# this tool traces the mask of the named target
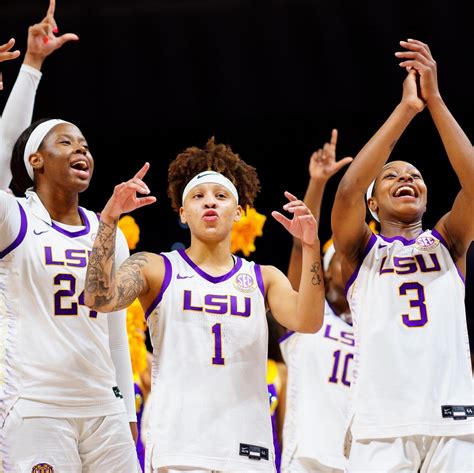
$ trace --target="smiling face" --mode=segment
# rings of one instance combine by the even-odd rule
[[[180,217],[182,222],[188,225],[192,234],[202,240],[215,241],[219,241],[230,237],[232,227],[234,222],[240,220],[241,214],[241,209],[232,193],[223,185],[212,183],[207,183],[194,186],[187,195],[180,210]]]
[[[406,223],[411,223],[420,220],[426,210],[427,198],[427,188],[420,173],[414,166],[407,162],[403,161],[394,161],[386,164],[377,178],[372,196],[368,202],[369,208],[377,213],[381,222],[384,220],[394,220]]]
[[[35,186],[44,182],[57,187],[66,189],[73,192],[82,192],[88,188],[93,171],[94,162],[86,141],[80,130],[74,125],[67,123],[63,123],[54,127],[45,137],[38,151],[30,157],[30,162],[36,171],[35,176]]]

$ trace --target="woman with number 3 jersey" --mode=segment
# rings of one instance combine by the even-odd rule
[[[464,299],[464,277],[466,270],[466,253],[474,236],[474,157],[472,145],[442,100],[437,85],[436,64],[427,45],[417,40],[400,41],[404,50],[396,53],[407,73],[403,86],[402,99],[388,119],[359,153],[340,182],[332,214],[335,248],[342,257],[342,268],[355,329],[355,378],[351,387],[352,407],[352,444],[346,471],[421,471],[473,471],[474,430],[472,379]],[[396,142],[410,122],[427,106],[461,186],[451,211],[442,217],[432,230],[424,230],[421,223],[427,202],[427,187],[418,168],[405,161],[386,162]],[[371,213],[381,224],[380,235],[373,234],[365,222],[365,197]],[[430,164],[436,166],[435,157],[431,157]]]

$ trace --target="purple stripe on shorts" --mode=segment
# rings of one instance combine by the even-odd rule
[[[435,229],[431,230],[431,234],[435,237],[440,240],[440,241],[445,247],[448,251],[452,259],[458,273],[463,283],[465,284],[465,278],[464,276],[457,265],[452,257],[452,255],[447,243],[443,236]]]
[[[145,313],[145,318],[146,320],[156,307],[161,301],[163,296],[171,281],[172,275],[172,266],[170,261],[165,255],[161,254],[163,258],[164,263],[165,267],[165,273],[162,285],[160,290],[157,296],[152,303],[148,308]]]
[[[265,292],[263,279],[261,271],[261,268],[259,264],[255,264],[255,273],[257,281],[258,286],[261,292],[263,297],[265,297]]]
[[[221,276],[212,276],[205,272],[189,258],[184,249],[177,250],[179,254],[194,270],[196,272],[202,277],[210,282],[214,283],[218,283],[226,281],[239,271],[242,265],[242,261],[240,257],[236,256],[236,263],[234,267],[227,273]]]
[[[345,292],[346,298],[350,287],[352,285],[356,278],[359,272],[364,260],[372,248],[375,244],[377,240],[377,237],[372,232],[371,236],[361,257],[359,263],[351,276],[346,284],[345,288]]]
[[[4,258],[8,254],[21,244],[25,237],[28,225],[27,217],[25,212],[20,203],[17,202],[20,212],[21,220],[20,229],[18,234],[14,241],[6,248],[0,252],[0,259]]]
[[[52,223],[52,227],[59,232],[69,237],[73,238],[85,235],[89,233],[90,229],[90,223],[84,211],[81,207],[80,208],[79,206],[78,211],[85,225],[85,228],[80,230],[76,232],[71,232],[63,228],[62,228],[53,222]]]

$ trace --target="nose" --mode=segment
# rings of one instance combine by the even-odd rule
[[[207,194],[205,198],[204,203],[205,208],[216,208],[216,200],[212,194]]]
[[[400,174],[398,178],[399,181],[404,181],[413,182],[413,177],[409,172],[405,172],[405,173]]]
[[[87,153],[87,148],[83,145],[77,145],[75,148],[75,153],[78,154],[83,154],[85,156]]]

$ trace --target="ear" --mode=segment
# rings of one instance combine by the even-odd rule
[[[368,206],[370,210],[377,213],[378,211],[378,206],[376,201],[375,198],[371,197],[368,201]]]
[[[236,209],[236,212],[234,218],[234,222],[236,222],[240,221],[242,216],[243,210],[241,206],[239,204]]]
[[[185,212],[183,207],[180,207],[179,211],[179,215],[181,223],[183,224],[187,224],[187,221],[185,216]]]
[[[33,168],[34,169],[39,170],[43,168],[44,164],[44,160],[42,155],[41,152],[36,152],[32,154],[31,154],[29,158],[29,161]]]

